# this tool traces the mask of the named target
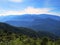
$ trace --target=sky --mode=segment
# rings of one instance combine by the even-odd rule
[[[13,15],[17,15],[30,14],[50,14],[60,16],[60,0],[0,0],[0,16]]]

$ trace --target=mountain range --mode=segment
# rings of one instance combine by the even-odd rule
[[[60,17],[58,16],[51,15],[47,14],[41,14],[37,15],[33,14],[34,15],[30,14],[32,15],[28,14],[24,14],[26,15],[15,15],[5,16],[1,16],[0,21],[1,22],[3,22],[9,24],[13,26],[20,27],[24,27],[32,29],[36,31],[43,31],[52,33],[58,36],[60,36]]]

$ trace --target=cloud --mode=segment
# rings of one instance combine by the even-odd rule
[[[46,8],[38,8],[30,7],[26,7],[28,8],[24,9],[23,13],[24,12],[28,14],[40,14],[47,13],[52,9]]]
[[[9,0],[7,1],[14,2],[22,2],[24,0]]]
[[[53,12],[50,11],[54,9],[46,8],[36,8],[32,7],[28,7],[23,10],[18,11],[12,10],[4,10],[0,11],[0,16],[13,15],[17,15],[30,14],[50,14],[57,15],[57,13]],[[58,15],[59,15],[59,14],[58,13]]]

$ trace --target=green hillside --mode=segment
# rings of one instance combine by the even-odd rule
[[[24,28],[24,27],[15,27],[5,23],[0,23],[0,45],[60,45],[60,39],[58,37],[50,33],[42,32],[42,31],[37,32],[33,30],[28,28]],[[52,36],[53,38],[51,38]],[[48,34],[48,35],[47,35]],[[54,36],[54,37],[53,36]],[[55,38],[54,37],[55,37]],[[54,38],[54,39],[53,38]]]

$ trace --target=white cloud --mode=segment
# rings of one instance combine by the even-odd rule
[[[32,7],[28,7],[23,10],[18,11],[10,10],[4,10],[0,11],[0,16],[13,15],[17,15],[30,14],[49,14],[58,15],[60,15],[54,12],[52,12],[50,11],[54,9],[46,8],[36,8]]]
[[[52,9],[46,8],[39,8],[27,7],[28,8],[24,9],[23,13],[24,12],[28,14],[42,14],[47,13]]]
[[[24,0],[9,0],[7,1],[14,2],[22,2]]]

